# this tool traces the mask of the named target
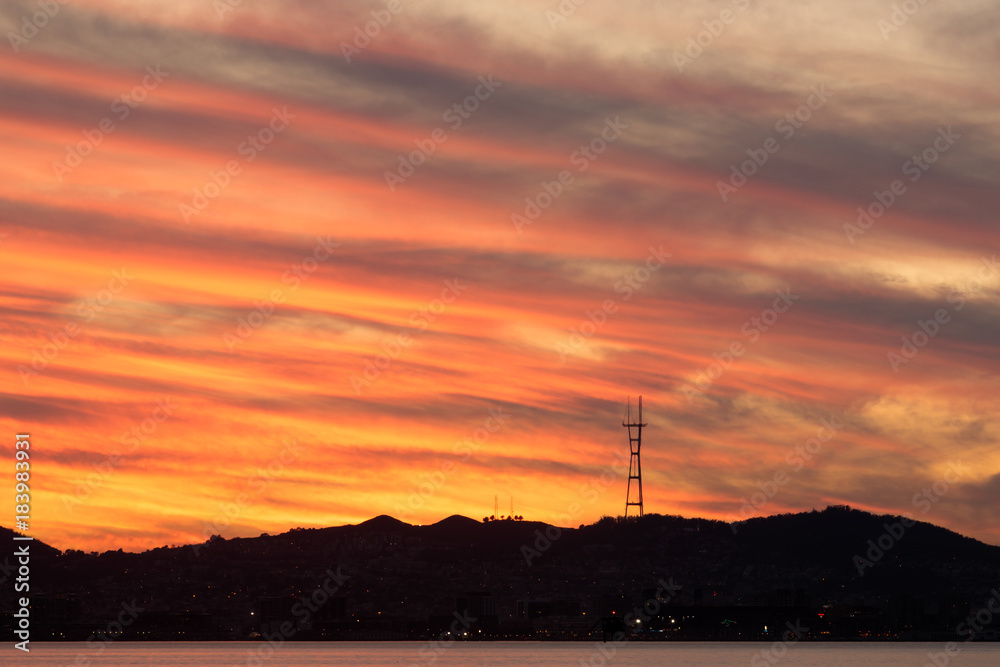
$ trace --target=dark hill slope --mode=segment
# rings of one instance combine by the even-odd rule
[[[232,637],[246,637],[266,600],[306,597],[339,572],[340,615],[363,628],[370,618],[395,629],[427,627],[428,619],[449,616],[456,608],[456,600],[470,591],[490,591],[500,619],[531,629],[531,620],[515,619],[518,599],[570,601],[560,608],[590,610],[590,614],[625,613],[648,598],[659,582],[670,581],[681,588],[671,605],[770,606],[865,608],[903,615],[898,622],[916,628],[915,615],[938,613],[940,626],[952,621],[941,609],[955,613],[978,609],[1000,582],[1000,549],[923,522],[902,529],[900,517],[877,516],[839,506],[824,510],[754,519],[733,526],[719,521],[654,515],[628,521],[606,518],[594,524],[573,529],[526,521],[479,522],[456,515],[431,525],[413,526],[384,515],[357,525],[315,529],[296,529],[283,534],[241,539],[214,539],[200,545],[156,549],[138,554],[115,552],[93,555],[76,552],[41,559],[33,574],[33,594],[79,600],[81,622],[114,617],[123,602],[132,600],[158,614],[205,614],[194,621]],[[868,552],[879,540],[885,549]]]

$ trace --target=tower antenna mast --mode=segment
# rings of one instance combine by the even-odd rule
[[[630,449],[630,462],[625,514],[628,518],[629,507],[638,507],[638,516],[643,516],[643,500],[640,453],[642,428],[648,425],[642,422],[642,396],[638,398],[638,415],[634,422],[631,412],[630,397],[628,402],[625,417],[622,423],[628,430]],[[633,481],[635,481],[636,492],[633,494]]]

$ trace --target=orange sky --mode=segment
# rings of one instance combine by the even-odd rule
[[[973,0],[925,6],[894,30],[891,2],[664,2],[585,3],[564,17],[557,2],[402,2],[396,15],[383,3],[243,2],[220,14],[212,3],[84,0],[63,5],[35,31],[25,27],[38,3],[13,1],[0,8],[0,145],[1,367],[0,417],[12,457],[15,432],[33,437],[31,534],[60,548],[127,550],[361,521],[382,513],[420,524],[458,513],[477,518],[492,513],[494,496],[528,519],[575,525],[623,512],[626,480],[617,464],[629,445],[621,423],[626,396],[644,395],[643,469],[646,511],[729,520],[840,504],[907,515],[999,545],[1000,459],[998,440],[1000,273],[996,227],[1000,99],[995,36]],[[867,228],[856,227],[860,206],[877,216]],[[924,343],[906,358],[902,336]]]

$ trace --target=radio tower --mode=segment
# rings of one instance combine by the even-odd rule
[[[640,453],[642,428],[646,426],[642,421],[642,400],[641,395],[638,400],[638,418],[633,422],[631,415],[630,398],[627,407],[627,411],[621,426],[628,428],[630,448],[631,453],[625,513],[627,519],[629,507],[634,506],[638,507],[638,516],[643,516],[643,502]],[[632,494],[633,480],[636,480],[637,495]],[[636,430],[633,438],[633,428]]]

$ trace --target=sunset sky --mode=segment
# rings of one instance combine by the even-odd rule
[[[126,550],[359,522],[380,514],[425,524],[456,513],[480,519],[499,505],[529,519],[573,526],[624,510],[628,440],[621,423],[627,397],[644,396],[643,473],[646,512],[730,520],[843,505],[919,518],[1000,545],[1000,378],[1000,186],[1000,8],[992,0],[896,5],[892,1],[650,0],[308,2],[212,0],[34,0],[0,5],[0,238],[1,420],[12,468],[15,432],[32,434],[32,535],[62,549]]]

